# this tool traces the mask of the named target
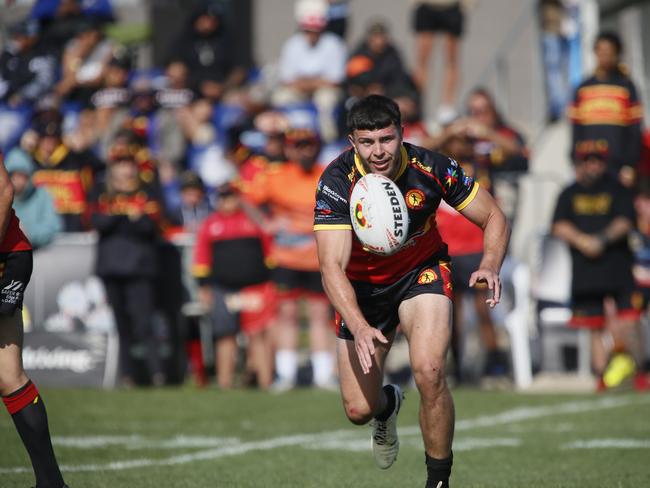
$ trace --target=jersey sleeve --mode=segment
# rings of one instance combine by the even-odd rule
[[[316,192],[316,202],[314,212],[314,231],[327,230],[352,229],[348,199],[350,183],[345,174],[337,175],[338,172],[336,168],[328,167],[319,180]]]
[[[565,189],[559,196],[555,208],[552,220],[552,224],[561,221],[569,221],[573,222],[574,218],[573,210],[572,209],[571,198],[568,192]]]
[[[476,196],[479,186],[473,177],[468,176],[454,159],[440,155],[440,164],[436,165],[436,173],[437,180],[442,187],[442,197],[446,203],[453,207],[458,211],[463,210]]]

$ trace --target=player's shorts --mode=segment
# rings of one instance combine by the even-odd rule
[[[33,266],[33,260],[32,251],[15,251],[7,253],[0,253],[0,314],[13,316],[17,309],[22,309],[25,289],[30,280]]]
[[[214,336],[217,339],[235,335],[240,331],[247,335],[252,335],[270,327],[275,317],[277,304],[277,299],[275,288],[271,282],[249,286],[238,290],[229,289],[217,286],[213,286],[214,305],[211,316]]]
[[[473,254],[470,254],[452,257],[452,282],[454,290],[465,291],[473,291],[474,289],[469,287],[469,281],[472,273],[479,269],[480,262],[483,256],[482,253],[477,253]]]
[[[621,320],[628,320],[632,321],[640,319],[643,308],[643,296],[638,290],[633,289],[614,290],[609,293],[604,293],[580,295],[575,295],[572,299],[572,317],[569,323],[570,327],[596,329],[602,329],[606,324],[604,309],[604,302],[605,298],[610,297],[615,300],[617,311],[617,317]]]
[[[359,306],[364,316],[370,325],[379,329],[385,335],[395,330],[399,323],[398,308],[402,302],[421,294],[437,294],[447,296],[451,301],[453,289],[451,281],[451,267],[449,257],[445,256],[442,260],[439,255],[435,255],[390,285],[377,285],[365,282],[352,281],[351,283],[355,291]],[[337,336],[342,339],[353,340],[354,338],[340,315],[336,313],[336,320]]]
[[[416,8],[413,15],[413,29],[417,32],[442,32],[447,33],[455,37],[460,37],[463,32],[463,26],[464,22],[463,13],[459,3],[449,7],[437,7],[423,3]]]
[[[297,298],[305,294],[315,297],[325,299],[326,297],[322,283],[320,271],[306,271],[289,269],[289,268],[278,267],[271,270],[271,278],[275,285],[281,299],[292,299]]]

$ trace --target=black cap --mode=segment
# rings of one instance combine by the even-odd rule
[[[206,189],[202,180],[198,174],[190,170],[182,172],[179,178],[180,185],[180,189],[195,188],[202,190]]]

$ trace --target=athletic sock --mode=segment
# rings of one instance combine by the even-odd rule
[[[375,419],[384,422],[391,416],[396,407],[395,394],[393,385],[388,384],[383,387],[383,391],[386,397],[386,406],[384,410],[380,414],[375,416]]]
[[[3,401],[8,411],[12,417],[17,430],[29,455],[34,471],[38,488],[60,488],[65,485],[52,448],[45,407],[36,387],[32,382],[28,381],[24,386],[7,396],[3,397]]]
[[[425,488],[449,488],[449,479],[453,462],[453,452],[451,452],[449,457],[444,459],[436,459],[431,457],[425,453],[425,460],[427,468],[427,480]]]
[[[288,349],[277,350],[275,358],[276,360],[276,373],[280,382],[295,384],[297,376],[298,364],[298,355],[297,351]]]
[[[313,375],[313,384],[316,386],[326,386],[332,382],[334,370],[334,359],[332,354],[327,351],[316,351],[311,354],[311,360]]]

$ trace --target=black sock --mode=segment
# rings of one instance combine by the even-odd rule
[[[438,488],[438,483],[442,482],[441,488],[449,488],[449,479],[453,462],[453,452],[451,452],[449,457],[444,459],[436,459],[431,457],[425,453],[425,460],[427,468],[427,479],[426,488]]]
[[[386,396],[387,400],[386,406],[384,410],[380,414],[375,416],[375,419],[382,421],[386,421],[392,414],[396,406],[395,395],[393,386],[389,384],[383,387],[383,391]]]
[[[18,390],[2,399],[12,417],[17,430],[29,455],[34,471],[38,488],[60,488],[65,485],[53,451],[49,431],[46,411],[42,400],[34,384],[30,381]]]

